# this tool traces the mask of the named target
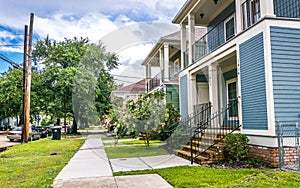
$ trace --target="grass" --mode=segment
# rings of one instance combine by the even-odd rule
[[[102,141],[111,140],[115,140],[115,138],[113,137],[105,137],[100,139],[104,140]],[[119,138],[119,140],[120,140],[120,139]]]
[[[114,140],[117,138],[113,137],[105,137],[100,139],[104,140],[102,141],[110,140]],[[133,139],[133,138],[129,136],[126,136],[119,138],[119,142],[120,140],[129,139]]]
[[[121,146],[109,147],[105,147],[105,150],[107,155],[109,159],[123,158],[140,157],[150,156],[163,155],[167,154],[167,151],[163,149],[158,146],[153,145],[148,148],[147,148],[144,146]]]
[[[162,169],[144,170],[139,171],[121,172],[114,173],[115,176],[126,175],[147,174],[151,174],[155,173],[160,175],[176,188],[193,187],[231,187],[235,188],[246,187],[284,187],[288,188],[293,187],[300,187],[300,174],[298,173],[277,171],[273,170],[244,169],[240,169],[236,170],[232,169],[220,169],[197,166],[190,167],[188,166],[184,166],[180,167],[174,167]]]
[[[10,187],[8,188],[19,187],[50,187],[54,179],[57,175],[79,148],[83,144],[84,140],[82,139],[70,139],[56,140],[42,139],[44,140],[35,141],[24,144],[17,145],[1,153],[0,154],[0,187],[3,188]],[[57,155],[49,155],[52,153],[57,153]]]
[[[117,144],[118,145],[145,145],[145,141],[143,140],[135,140],[125,141],[119,140]],[[149,141],[150,145],[160,144],[163,142],[159,140],[151,140]],[[104,145],[107,146],[115,145],[115,142],[104,142]]]

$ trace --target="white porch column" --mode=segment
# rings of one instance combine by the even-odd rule
[[[151,73],[151,64],[150,63],[146,65],[146,91],[149,92],[150,91],[150,87]]]
[[[238,0],[236,1],[235,2],[235,9],[236,7],[235,15],[236,13],[235,18],[236,32],[237,34],[241,32],[242,30],[242,21],[241,17],[242,18],[241,6],[241,2],[242,1]]]
[[[148,92],[149,88],[148,90],[149,86],[148,87],[149,83],[149,64],[146,64],[146,80],[145,78],[146,82],[146,87],[145,85],[146,89],[146,92]]]
[[[184,52],[186,51],[186,42],[187,44],[186,35],[186,24],[182,23],[181,24],[181,70],[185,69],[184,68],[185,60],[185,56]]]
[[[212,113],[213,113],[219,110],[218,104],[219,106],[218,99],[218,70],[216,65],[212,64],[208,66],[209,78],[209,99],[212,105]]]
[[[194,14],[189,14],[188,17],[189,31],[188,35],[189,39],[188,47],[189,51],[188,55],[189,60],[189,64],[190,66],[193,62],[193,51],[192,46],[195,42],[195,19]]]
[[[159,57],[160,71],[160,83],[162,83],[164,78],[163,69],[164,68],[163,63],[164,63],[163,60],[163,49],[159,49]]]
[[[166,43],[164,45],[164,81],[169,81],[170,78],[169,73],[169,45],[170,44]]]
[[[267,0],[263,1],[260,1],[261,17],[267,16],[271,16],[275,17],[274,12],[274,8],[273,1],[271,0]]]
[[[188,110],[189,114],[193,113],[194,111],[194,105],[195,105],[197,101],[195,100],[197,100],[196,95],[197,97],[197,89],[196,76],[194,75],[190,75],[189,86],[189,95],[188,93],[189,99]]]

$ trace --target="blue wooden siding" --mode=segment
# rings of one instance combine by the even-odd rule
[[[265,75],[264,52],[263,33],[261,33],[246,41],[240,45],[240,65],[241,85],[242,107],[243,127],[244,129],[261,130],[267,130],[268,128],[267,114],[266,91]]]
[[[300,18],[300,0],[273,0],[274,8],[274,14],[279,17],[299,18]]]
[[[272,64],[273,83],[274,101],[275,115],[275,119],[279,121],[300,121],[299,113],[300,115],[300,29],[285,28],[279,27],[271,27],[271,42]]]
[[[171,103],[172,104],[178,109],[179,109],[179,86],[176,84],[177,85],[173,84],[171,85],[166,85],[167,99],[167,103]]]
[[[208,29],[209,33],[208,34],[208,43],[209,51],[212,51],[217,48],[221,45],[225,43],[224,32],[224,21],[235,12],[235,4],[234,2],[231,4],[222,12],[209,24]]]
[[[187,117],[188,115],[188,82],[187,75],[183,75],[185,76],[180,77],[180,87],[179,85],[180,89],[180,110],[181,118],[183,119]]]

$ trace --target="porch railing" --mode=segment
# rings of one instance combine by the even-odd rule
[[[180,67],[178,66],[169,66],[169,80],[172,81],[178,80],[176,73],[178,73],[180,71]]]
[[[207,119],[207,117],[211,112],[211,104],[210,102],[208,103],[202,104],[202,108],[197,111],[197,113],[193,113],[189,115],[184,119],[177,123],[173,125],[169,126],[169,129],[164,131],[169,136],[167,140],[167,148],[170,153],[173,153],[175,149],[180,149],[182,145],[187,143],[190,139],[192,137],[193,133],[197,128],[198,124],[199,121],[203,119]]]
[[[148,92],[159,86],[160,86],[160,73],[158,74],[152,78],[149,82],[148,88]]]
[[[217,24],[211,27],[208,27],[208,32],[204,35],[192,45],[192,63],[196,62],[209,53],[213,51],[219,47],[227,42],[225,39],[224,28],[224,21],[229,18],[227,17],[221,21]],[[187,49],[184,53],[184,68],[186,68],[189,64],[189,49]],[[231,15],[235,12],[233,11],[228,15]],[[236,27],[236,23],[235,26],[233,27]],[[231,36],[234,37],[235,35]]]
[[[208,116],[199,122],[197,122],[197,126],[194,130],[190,140],[191,162],[193,164],[194,159],[224,139],[226,135],[235,131],[240,127],[239,118],[237,111],[238,107],[238,100],[233,100],[228,104],[226,108],[219,112],[214,113]],[[199,147],[197,153],[194,153],[193,146],[197,141],[196,145]],[[201,139],[195,139],[195,137],[205,135],[205,140]]]

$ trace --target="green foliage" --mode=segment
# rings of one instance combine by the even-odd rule
[[[165,123],[163,127],[159,130],[160,134],[160,139],[163,140],[167,139],[169,136],[166,132],[175,127],[178,125],[179,121],[180,114],[176,107],[173,104],[169,103],[166,105],[165,122]]]
[[[106,52],[105,48],[101,43],[97,44],[91,44],[87,38],[78,38],[74,37],[73,39],[65,39],[59,42],[49,40],[49,38],[37,41],[33,55],[45,68],[40,74],[38,85],[40,89],[35,91],[37,102],[39,108],[34,111],[40,112],[40,111],[48,115],[64,119],[72,117],[76,118],[76,122],[72,122],[74,126],[77,123],[85,127],[91,124],[98,124],[99,117],[107,113],[111,107],[109,97],[111,92],[115,86],[113,79],[109,72],[114,69],[119,65],[117,55]],[[72,129],[76,131],[76,126]]]
[[[159,90],[152,93],[148,93],[140,96],[135,100],[131,99],[127,101],[127,108],[124,113],[121,108],[115,108],[111,116],[111,122],[115,124],[115,118],[118,122],[117,123],[121,130],[125,130],[128,132],[138,132],[142,134],[146,140],[148,147],[149,145],[149,139],[166,139],[167,135],[164,135],[163,131],[174,125],[178,121],[179,113],[177,109],[171,104],[164,104],[165,94]]]
[[[224,150],[224,154],[226,159],[232,161],[240,161],[248,158],[248,149],[249,151],[248,141],[249,141],[246,135],[242,134],[227,134],[225,140],[226,138],[226,145]]]
[[[10,69],[5,73],[4,77],[1,77],[0,82],[0,107],[1,105],[0,112],[0,119],[7,117],[16,117],[20,115],[21,115],[22,109],[21,111],[22,103],[23,74],[21,70],[15,69]]]
[[[41,125],[44,126],[49,126],[50,124],[54,124],[57,122],[55,120],[51,120],[47,118],[43,118],[41,122]]]

